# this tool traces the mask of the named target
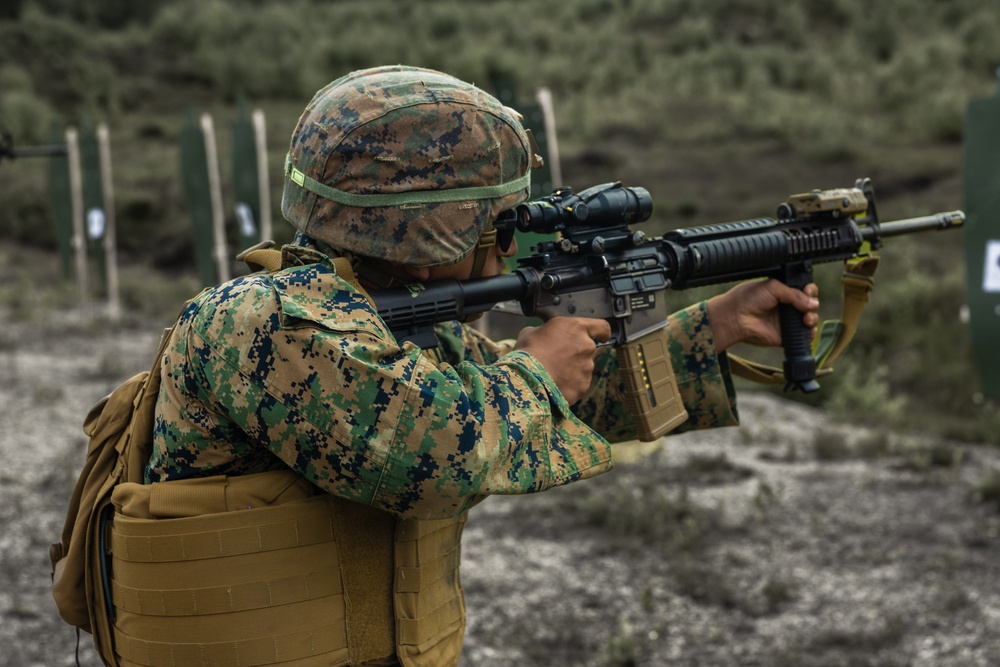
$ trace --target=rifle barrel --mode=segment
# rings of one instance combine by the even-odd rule
[[[960,226],[964,223],[966,217],[963,211],[957,210],[948,212],[941,212],[930,215],[882,223],[875,226],[864,226],[860,228],[861,236],[864,241],[876,241],[881,238],[897,236],[911,233],[927,231],[944,230]]]

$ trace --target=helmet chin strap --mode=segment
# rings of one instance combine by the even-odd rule
[[[470,278],[480,278],[489,254],[490,248],[496,245],[497,232],[491,220],[482,233],[475,250],[475,258]]]
[[[487,259],[490,253],[490,249],[496,245],[497,232],[491,220],[482,233],[475,249],[475,257],[472,269],[470,275],[470,280],[481,277]],[[479,313],[463,318],[461,321],[465,323],[471,323],[481,318],[486,313]]]

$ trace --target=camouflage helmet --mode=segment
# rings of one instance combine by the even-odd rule
[[[403,66],[391,66],[358,71],[338,79],[319,91],[304,111],[293,134],[286,162],[282,209],[284,217],[303,232],[338,249],[407,266],[426,267],[457,263],[469,255],[500,212],[528,199],[534,153],[518,114],[479,88],[437,71]]]

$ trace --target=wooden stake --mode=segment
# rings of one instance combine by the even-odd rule
[[[204,138],[212,210],[213,226],[213,253],[217,270],[217,278],[219,283],[227,282],[230,278],[228,254],[226,243],[221,187],[221,182],[213,121],[210,115],[206,113],[201,116],[201,127]]]
[[[106,124],[102,123],[95,129],[98,143],[102,190],[102,196],[105,218],[105,226],[103,243],[105,256],[106,272],[106,280],[108,295],[108,318],[115,324],[119,323],[121,315],[116,246],[116,232],[114,199],[109,132]]]
[[[77,130],[71,127],[66,130],[65,135],[68,163],[72,216],[72,235],[71,244],[74,251],[76,278],[80,295],[80,311],[85,316],[90,316],[90,302],[87,257],[87,247],[84,219],[84,208],[81,159],[79,144],[79,135]]]
[[[549,88],[539,88],[536,94],[536,100],[543,112],[546,137],[548,145],[548,154],[545,158],[549,167],[553,186],[557,188],[563,186],[557,139],[557,135],[552,95]]]
[[[272,240],[272,228],[271,197],[268,170],[268,155],[267,150],[265,117],[263,111],[257,109],[252,114],[252,120],[255,136],[256,160],[257,164],[260,218],[259,225],[259,241]]]

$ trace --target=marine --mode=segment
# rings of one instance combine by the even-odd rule
[[[111,550],[116,615],[115,646],[122,665],[401,665],[409,667],[458,665],[466,614],[459,573],[462,528],[476,505],[491,495],[535,493],[602,474],[613,468],[613,443],[634,439],[614,350],[598,345],[611,335],[607,321],[560,317],[522,331],[515,340],[494,341],[462,321],[437,325],[438,349],[426,350],[394,340],[368,296],[384,286],[499,274],[518,246],[499,243],[491,222],[530,194],[530,169],[539,162],[519,115],[480,89],[440,72],[402,65],[356,71],[319,90],[298,121],[286,161],[282,213],[298,229],[293,241],[280,250],[280,265],[208,289],[188,304],[166,342],[146,483],[118,492]],[[802,311],[806,326],[816,327],[816,286],[794,291],[775,281],[754,281],[669,316],[670,355],[688,417],[678,431],[738,424],[738,409],[725,351],[736,342],[779,345],[776,306],[788,302]]]

